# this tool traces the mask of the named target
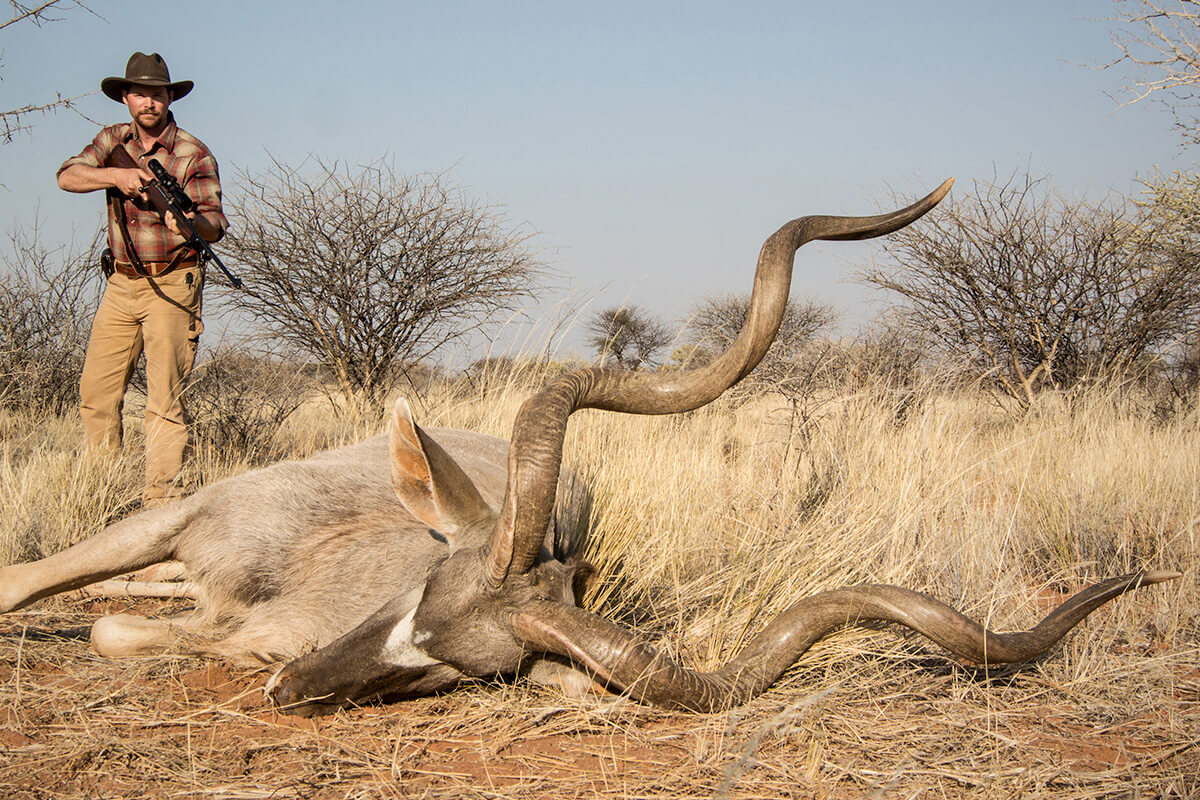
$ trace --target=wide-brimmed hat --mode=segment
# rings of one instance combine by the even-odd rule
[[[123,102],[122,94],[130,85],[165,86],[172,92],[173,100],[178,100],[190,92],[194,85],[193,81],[188,80],[175,82],[171,81],[167,65],[158,53],[145,54],[141,52],[135,52],[128,61],[124,78],[114,77],[105,78],[101,83],[101,89],[104,94],[115,101]]]

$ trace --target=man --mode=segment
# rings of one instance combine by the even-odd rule
[[[104,296],[94,320],[80,385],[82,414],[88,446],[118,451],[122,441],[122,406],[128,382],[141,353],[146,353],[146,483],[142,501],[149,508],[180,496],[179,478],[188,436],[181,394],[191,369],[201,331],[201,298],[204,275],[203,264],[184,236],[172,214],[160,215],[147,203],[141,187],[154,179],[147,166],[150,159],[158,160],[196,204],[188,219],[207,242],[218,241],[228,224],[223,213],[217,163],[204,143],[177,126],[168,106],[192,91],[193,81],[171,81],[167,66],[159,55],[137,52],[129,59],[124,78],[108,77],[100,83],[105,96],[126,105],[133,122],[106,126],[83,151],[60,166],[57,176],[59,187],[72,193],[106,190],[108,197],[108,241],[112,261]],[[137,169],[104,166],[116,147],[123,147],[137,164]]]

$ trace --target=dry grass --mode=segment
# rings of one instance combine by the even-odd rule
[[[598,697],[574,702],[521,682],[472,685],[445,696],[307,721],[275,716],[256,692],[264,677],[177,658],[113,662],[94,657],[79,634],[98,614],[124,608],[120,601],[51,600],[0,619],[0,797],[915,797],[1180,798],[1200,796],[1200,597],[1196,567],[1200,513],[1200,425],[1194,413],[1163,424],[1134,405],[1098,394],[1067,407],[1051,399],[1018,421],[970,397],[928,397],[897,427],[887,405],[866,394],[826,397],[819,418],[798,429],[787,411],[766,400],[737,408],[723,404],[671,418],[632,418],[584,411],[573,422],[567,461],[594,490],[589,553],[600,569],[587,604],[656,640],[687,664],[711,669],[797,597],[846,583],[888,582],[926,591],[1002,629],[1029,627],[1060,595],[1098,577],[1145,567],[1179,569],[1184,579],[1122,598],[1095,614],[1048,657],[1019,671],[984,674],[956,665],[920,639],[888,631],[848,630],[822,643],[764,697],[730,713],[696,717]],[[23,558],[67,544],[128,510],[138,486],[136,458],[101,465],[79,461],[74,423],[10,417],[0,419],[0,558]],[[423,421],[505,435],[526,387],[486,379],[432,394],[416,404]],[[379,424],[373,421],[330,425],[316,403],[296,416],[281,435],[295,453],[350,440]],[[245,468],[236,460],[202,452],[193,469],[205,481]],[[142,600],[135,610],[154,613],[162,607]]]

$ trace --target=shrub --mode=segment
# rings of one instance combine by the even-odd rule
[[[78,403],[78,382],[101,285],[101,276],[98,267],[99,235],[83,250],[66,246],[50,249],[39,243],[36,227],[31,234],[19,229],[10,235],[8,246],[0,256],[4,268],[0,278],[0,405],[10,408],[40,408],[59,414]]]

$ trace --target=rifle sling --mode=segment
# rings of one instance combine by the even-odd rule
[[[115,189],[110,189],[108,193],[118,225],[123,241],[127,255],[137,274],[142,277],[150,277],[133,245],[128,229],[125,211],[123,205],[123,195]]]

